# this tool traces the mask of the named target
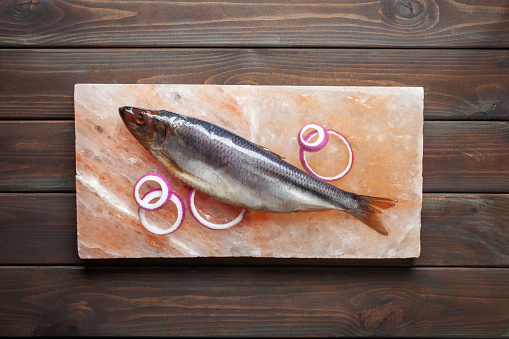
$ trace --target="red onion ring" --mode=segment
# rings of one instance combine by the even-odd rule
[[[146,210],[153,211],[157,210],[163,207],[168,203],[171,198],[172,194],[172,189],[170,184],[162,175],[155,173],[151,173],[143,176],[137,181],[134,187],[133,192],[134,197],[136,202],[141,208]],[[157,202],[153,203],[147,203],[143,201],[140,197],[140,193],[139,191],[142,184],[147,181],[154,181],[160,184],[162,190],[162,194]]]
[[[227,229],[236,225],[242,221],[247,211],[246,208],[242,210],[237,218],[228,223],[224,224],[218,224],[212,223],[204,219],[198,212],[196,208],[194,200],[195,196],[196,189],[192,188],[189,193],[188,198],[188,205],[192,216],[202,225],[208,228],[215,230],[222,230]]]
[[[298,142],[301,148],[309,152],[316,152],[321,150],[327,145],[329,137],[328,134],[323,126],[315,124],[306,124],[300,131],[298,135]],[[310,144],[309,140],[311,139],[310,135],[314,135],[318,132],[318,139]],[[314,129],[314,131],[309,134],[304,138],[304,133],[310,129]]]
[[[348,149],[349,153],[349,161],[347,166],[344,171],[337,175],[333,177],[328,177],[322,176],[313,171],[309,165],[305,156],[304,149],[300,148],[300,159],[303,166],[308,173],[318,178],[328,182],[335,181],[340,179],[346,175],[351,170],[353,162],[353,153],[352,148],[350,144],[347,139],[343,135],[336,131],[332,130],[327,130],[327,134],[332,134],[337,136],[344,142]],[[308,141],[313,135],[317,133],[315,130],[305,137]]]
[[[170,199],[177,207],[177,219],[173,225],[169,229],[163,230],[156,227],[150,224],[147,220],[145,214],[146,210],[140,206],[138,210],[139,214],[139,218],[141,223],[146,230],[154,234],[161,235],[166,235],[170,233],[175,232],[182,224],[184,220],[185,216],[185,206],[183,201],[181,197],[177,194],[173,192]],[[150,191],[145,194],[142,199],[143,202],[148,202],[154,199],[162,196],[163,190],[159,188]]]

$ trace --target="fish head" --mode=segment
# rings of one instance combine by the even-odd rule
[[[159,111],[149,110],[127,106],[119,107],[119,113],[125,125],[130,132],[142,146],[149,150],[156,147],[160,147],[165,141],[168,130],[168,126],[164,118],[160,116]]]

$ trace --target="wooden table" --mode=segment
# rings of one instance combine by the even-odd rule
[[[509,1],[430,0],[342,1],[321,2],[284,0],[260,4],[253,0],[222,2],[184,0],[179,2],[69,1],[18,0],[0,2],[0,292],[0,335],[229,336],[423,336],[427,337],[472,336],[500,337],[509,335]],[[80,260],[77,254],[76,231],[73,85],[77,83],[160,83],[294,85],[422,86],[425,90],[424,169],[424,199],[422,217],[422,256],[415,260],[365,260],[219,259],[207,258],[179,260]]]

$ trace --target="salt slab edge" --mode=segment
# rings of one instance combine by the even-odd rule
[[[407,258],[420,256],[420,224],[422,201],[422,158],[423,88],[417,87],[232,86],[220,85],[113,85],[77,84],[75,90],[76,165],[78,248],[80,258],[203,257],[346,258]],[[188,215],[180,230],[167,236],[152,235],[139,224],[137,207],[132,196],[132,188],[137,179],[146,173],[155,172],[168,178],[179,195],[186,197],[190,188],[174,177],[134,140],[118,116],[118,107],[127,105],[155,109],[164,109],[206,120],[228,129],[285,157],[288,162],[300,168],[296,136],[301,127],[307,123],[314,122],[339,131],[347,136],[354,148],[355,160],[352,170],[346,177],[333,184],[347,191],[397,199],[399,204],[384,213],[383,219],[390,233],[387,237],[381,236],[346,213],[334,211],[282,214],[249,212],[241,224],[229,230],[214,231],[201,226]],[[308,157],[316,167],[325,172],[336,173],[335,161],[326,161],[341,152],[341,144],[332,145],[327,156],[313,154]],[[214,202],[202,195],[203,209],[215,218],[223,216],[227,218],[239,211]],[[174,221],[175,210],[165,208],[150,216],[154,223],[164,225]]]

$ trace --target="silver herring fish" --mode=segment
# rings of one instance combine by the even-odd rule
[[[380,211],[394,206],[396,200],[361,195],[345,191],[310,175],[283,160],[280,156],[225,129],[205,121],[163,110],[157,111],[125,106],[119,108],[120,115],[126,127],[137,140],[161,163],[181,180],[200,191],[226,203],[255,211],[287,213],[304,211],[339,210],[349,213],[382,235],[389,234],[379,218]]]

